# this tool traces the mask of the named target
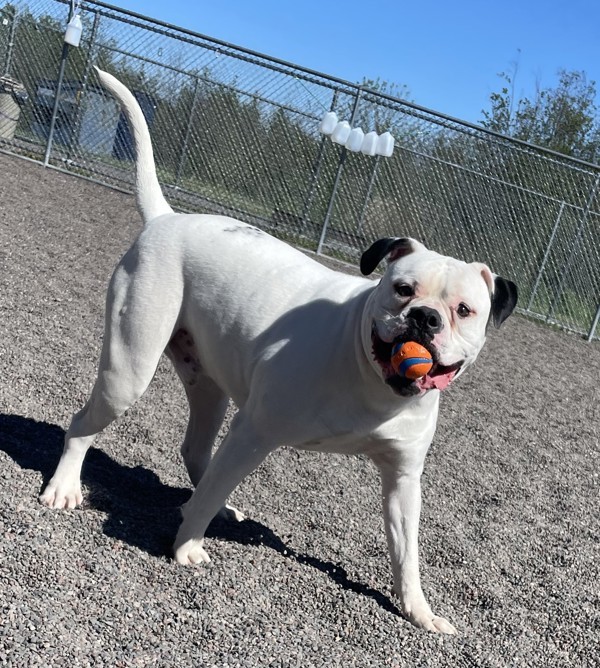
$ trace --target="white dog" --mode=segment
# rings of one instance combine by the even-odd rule
[[[511,314],[517,299],[516,285],[495,275],[482,263],[469,264],[437,254],[412,239],[382,239],[362,255],[361,270],[369,275],[385,257],[389,266],[379,282],[332,271],[262,231],[234,219],[209,215],[175,214],[164,199],[157,179],[149,133],[142,112],[130,92],[112,76],[98,71],[102,84],[120,100],[131,125],[137,149],[137,202],[146,226],[114,271],[108,291],[105,334],[96,383],[85,407],[73,417],[58,467],[40,499],[51,508],[73,508],[82,501],[80,474],[84,456],[96,435],[140,398],[150,383],[163,351],[171,360],[186,390],[191,415],[181,451],[195,491],[183,510],[183,520],[174,547],[176,561],[185,565],[208,561],[202,540],[210,520],[221,510],[240,516],[224,504],[234,488],[280,445],[323,452],[367,454],[381,471],[384,515],[396,593],[405,616],[419,628],[454,634],[454,626],[431,611],[421,589],[418,561],[418,529],[421,501],[420,480],[424,459],[435,431],[440,392],[473,363],[482,347],[490,319],[497,327]],[[430,373],[415,382],[398,376],[390,364],[392,342],[414,340],[430,350],[434,363]],[[211,449],[231,397],[239,409],[221,446],[211,459]]]

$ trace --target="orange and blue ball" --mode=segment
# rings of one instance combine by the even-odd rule
[[[395,344],[392,349],[391,362],[393,368],[399,376],[412,380],[416,380],[426,375],[431,369],[433,365],[432,356],[426,348],[419,344],[413,341]]]

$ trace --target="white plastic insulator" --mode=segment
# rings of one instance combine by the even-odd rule
[[[64,37],[64,41],[68,44],[74,47],[79,47],[82,31],[82,22],[79,14],[75,14],[68,23],[66,31]]]
[[[356,152],[360,150],[365,136],[363,130],[360,128],[353,128],[351,131],[345,144],[346,149]]]
[[[351,131],[351,127],[347,121],[338,122],[332,133],[331,138],[333,142],[338,144],[345,145],[346,142]]]
[[[323,134],[327,135],[331,135],[335,128],[338,122],[338,118],[335,112],[330,111],[325,114],[321,122],[319,130]]]
[[[390,157],[393,152],[395,141],[393,137],[388,131],[380,135],[377,141],[376,154],[380,155],[384,157]]]
[[[375,156],[376,154],[377,143],[379,137],[376,132],[372,131],[365,135],[360,149],[363,154],[370,156]]]

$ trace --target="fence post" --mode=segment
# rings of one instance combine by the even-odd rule
[[[600,304],[598,304],[597,311],[588,334],[587,341],[591,342],[594,337],[595,331],[599,321],[600,321]]]
[[[328,206],[316,252],[317,254],[321,254],[327,230],[332,213],[340,180],[342,175],[347,154],[347,149],[342,146],[340,158]],[[351,118],[349,122],[351,127],[353,127],[362,93],[362,87],[359,87],[357,92],[352,111]]]
[[[12,7],[13,14],[9,19],[11,22],[8,42],[4,66],[4,75],[9,75],[11,71],[13,51],[15,42],[17,22],[18,18],[18,11],[16,7]]]
[[[199,89],[199,79],[195,77],[194,91],[193,98],[188,121],[180,158],[176,174],[175,186],[179,187],[180,182],[187,156],[187,151],[192,129],[192,124],[197,104]]]
[[[73,154],[75,145],[79,144],[79,136],[81,131],[82,117],[83,117],[82,106],[88,86],[88,81],[92,65],[93,55],[98,29],[100,17],[99,13],[95,11],[91,35],[82,77],[82,86],[78,96],[74,122],[73,123],[73,131],[70,138],[69,147],[69,160]]]
[[[584,231],[600,180],[600,172],[597,176],[589,196],[573,241],[569,257],[561,269],[560,274],[562,278],[556,291],[555,296],[550,306],[546,319],[547,323],[553,317],[555,308],[559,301],[563,291],[565,283],[570,276],[571,271],[575,254],[579,246],[583,232]]]
[[[546,264],[560,223],[565,205],[564,201],[562,200],[559,211],[548,242],[540,267],[533,286],[531,295],[525,310],[530,311],[543,273],[544,273]]]
[[[69,51],[69,44],[63,40],[61,57],[54,102],[53,111],[51,118],[48,138],[43,165],[46,167],[49,165],[50,155],[52,148],[55,128],[58,111],[60,97],[64,75],[67,60]],[[71,20],[73,6],[69,4],[67,23]]]
[[[373,188],[376,178],[380,161],[381,156],[377,155],[375,159],[371,176],[369,182],[367,192],[365,196],[365,200],[360,214],[359,219],[357,226],[357,234],[361,235],[365,216],[370,201]]]
[[[325,154],[326,143],[328,139],[327,135],[322,135],[318,154],[316,164],[313,169],[313,173],[308,193],[302,213],[302,229],[305,230],[310,209],[312,205],[316,189],[316,185],[319,180]],[[330,111],[335,111],[339,96],[339,91],[335,89],[330,107]]]

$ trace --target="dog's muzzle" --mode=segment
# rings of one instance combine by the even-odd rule
[[[426,307],[420,307],[421,313],[417,314],[417,319],[407,317],[407,326],[402,333],[390,342],[384,341],[378,334],[375,320],[372,325],[372,356],[381,369],[385,382],[398,394],[402,396],[412,396],[420,394],[432,389],[444,390],[448,387],[461,368],[464,362],[460,361],[450,366],[442,365],[439,360],[439,355],[436,349],[432,344],[433,335],[442,329],[441,319],[434,310]],[[423,377],[413,380],[398,375],[391,363],[392,348],[398,343],[403,343],[413,341],[420,344],[428,350],[432,357],[433,365],[430,371]],[[422,324],[427,321],[426,326]],[[421,324],[416,326],[417,322]]]

